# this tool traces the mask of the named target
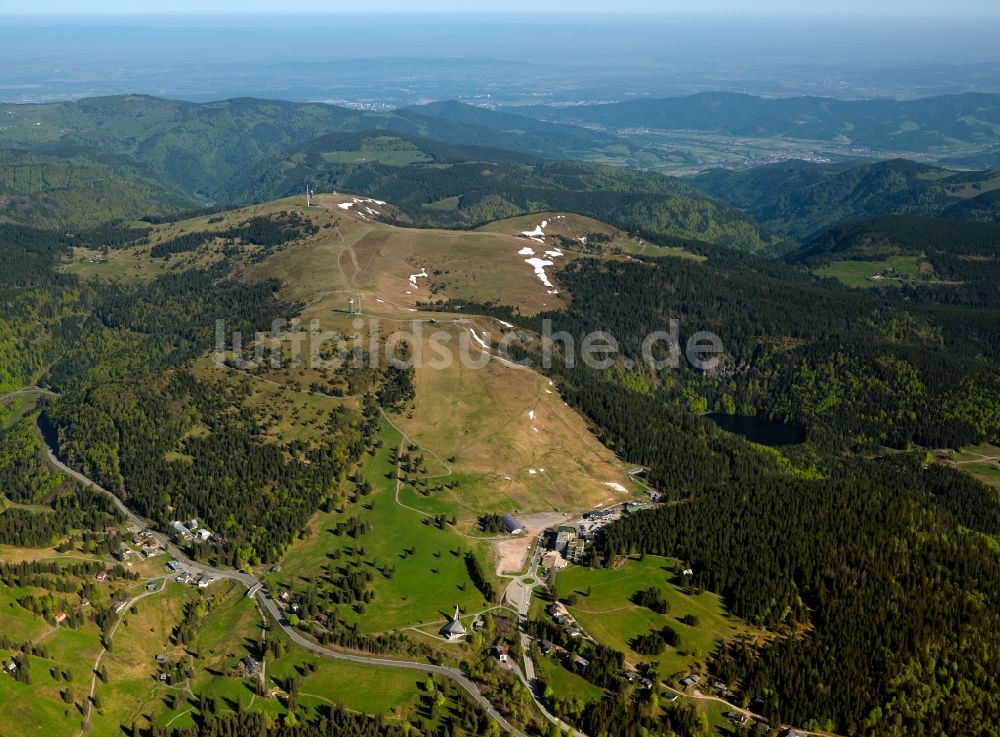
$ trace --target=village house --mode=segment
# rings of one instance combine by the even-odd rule
[[[681,685],[684,689],[688,689],[700,683],[701,679],[699,675],[693,674],[681,680]]]

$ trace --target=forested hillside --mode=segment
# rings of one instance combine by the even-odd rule
[[[988,734],[984,725],[1000,722],[1000,704],[981,662],[997,657],[984,635],[996,626],[994,602],[1000,594],[1000,560],[989,538],[1000,534],[1000,504],[993,490],[954,469],[929,464],[925,447],[954,446],[1000,438],[1000,384],[997,304],[973,285],[856,291],[755,257],[713,254],[702,264],[673,259],[622,262],[576,261],[557,276],[575,297],[568,310],[540,315],[578,339],[591,330],[605,330],[617,338],[626,357],[606,372],[556,362],[552,372],[565,399],[589,418],[605,441],[628,461],[648,468],[647,479],[673,502],[657,510],[628,515],[603,536],[603,560],[609,565],[621,554],[648,553],[679,558],[693,568],[696,585],[722,593],[733,613],[773,630],[777,635],[766,644],[739,641],[715,654],[711,669],[724,682],[740,681],[739,697],[776,723],[787,722],[840,733],[873,735]],[[651,330],[666,329],[668,316],[682,319],[681,341],[700,329],[718,333],[725,348],[722,363],[705,372],[682,366],[653,372],[641,367],[641,341]],[[720,430],[704,411],[751,415],[802,430],[799,443],[777,449],[758,446]],[[521,325],[538,330],[536,319],[520,319]]]
[[[107,159],[102,162],[90,152],[69,149],[44,153],[0,149],[0,219],[38,227],[86,229],[111,221],[135,220],[145,216],[170,213],[193,205],[195,201],[176,188],[160,184],[120,161]]]
[[[54,268],[69,249],[68,239],[63,235],[47,231],[11,225],[0,225],[0,393],[17,389],[35,380],[56,358],[86,310],[86,298],[74,278],[55,273]]]
[[[905,160],[891,160],[877,163],[855,164],[818,164],[796,161],[741,170],[713,170],[691,178],[692,183],[718,199],[728,202],[745,211],[769,229],[800,240],[807,240],[842,221],[891,214],[902,214],[988,220],[994,217],[984,201],[973,205],[984,181],[988,187],[995,177],[989,173],[958,173]]]
[[[792,261],[818,264],[840,259],[878,260],[888,255],[900,254],[921,255],[927,258],[932,265],[953,262],[956,258],[970,261],[969,270],[994,271],[996,261],[1000,256],[1000,224],[939,218],[896,216],[885,216],[877,218],[852,220],[833,227],[788,257]]]

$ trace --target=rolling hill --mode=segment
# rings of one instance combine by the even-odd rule
[[[907,216],[886,216],[877,218],[850,221],[832,228],[789,257],[790,261],[814,264],[845,258],[867,260],[876,260],[887,255],[923,255],[943,254],[971,259],[994,260],[1000,257],[1000,224]]]
[[[119,162],[97,162],[82,152],[40,153],[15,150],[0,150],[0,219],[38,227],[90,228],[109,221],[132,220],[151,215],[164,215],[195,205],[196,201],[180,192],[177,188],[162,184]]]
[[[745,211],[769,229],[802,240],[808,240],[842,221],[873,217],[888,214],[903,214],[989,220],[996,217],[991,193],[1000,182],[1000,176],[989,172],[956,172],[901,159],[871,163],[819,164],[795,161],[743,170],[711,170],[688,180],[704,191]]]
[[[569,211],[606,221],[617,227],[665,245],[703,245],[724,246],[752,252],[779,253],[790,248],[786,241],[761,229],[752,219],[731,206],[712,200],[684,181],[656,174],[572,161],[550,161],[495,149],[451,145],[400,134],[370,133],[332,134],[314,140],[285,157],[248,189],[236,193],[237,199],[248,201],[288,196],[301,191],[303,182],[313,182],[318,191],[351,191],[393,202],[400,212],[400,222],[421,227],[471,228],[502,218],[543,211]]]
[[[47,151],[76,147],[125,158],[148,173],[195,196],[224,201],[241,180],[256,178],[268,159],[330,132],[383,129],[460,144],[486,145],[555,158],[570,157],[579,151],[614,142],[612,136],[471,108],[458,104],[376,113],[317,103],[297,103],[247,98],[200,104],[136,95],[84,99],[73,102],[36,105],[0,105],[0,147]]]

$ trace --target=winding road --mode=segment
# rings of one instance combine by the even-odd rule
[[[487,714],[505,730],[516,737],[528,737],[524,733],[509,723],[463,672],[455,668],[425,663],[378,658],[333,650],[313,642],[289,625],[273,600],[265,595],[257,596],[264,588],[258,587],[254,594],[281,629],[291,640],[313,653],[322,657],[365,665],[435,674],[451,680],[468,694],[471,699],[485,710]],[[262,583],[253,575],[239,571],[215,568],[194,561],[168,540],[167,536],[153,530],[148,523],[129,509],[118,496],[62,462],[58,457],[56,450],[49,445],[49,439],[39,430],[47,460],[62,472],[81,483],[109,497],[115,505],[138,530],[148,530],[163,546],[165,550],[194,574],[201,574],[216,578],[225,578],[238,581],[250,589]],[[28,388],[0,397],[5,399],[15,394],[44,393],[55,396],[51,391]]]

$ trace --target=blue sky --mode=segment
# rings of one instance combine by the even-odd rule
[[[584,12],[683,14],[699,13],[737,15],[886,16],[1000,17],[1000,4],[995,0],[954,0],[948,3],[932,0],[774,0],[748,2],[744,0],[561,0],[486,0],[478,2],[466,0],[156,0],[151,3],[115,0],[2,0],[0,14],[37,15],[108,15],[169,13],[176,14],[348,13],[455,12],[551,13]]]

